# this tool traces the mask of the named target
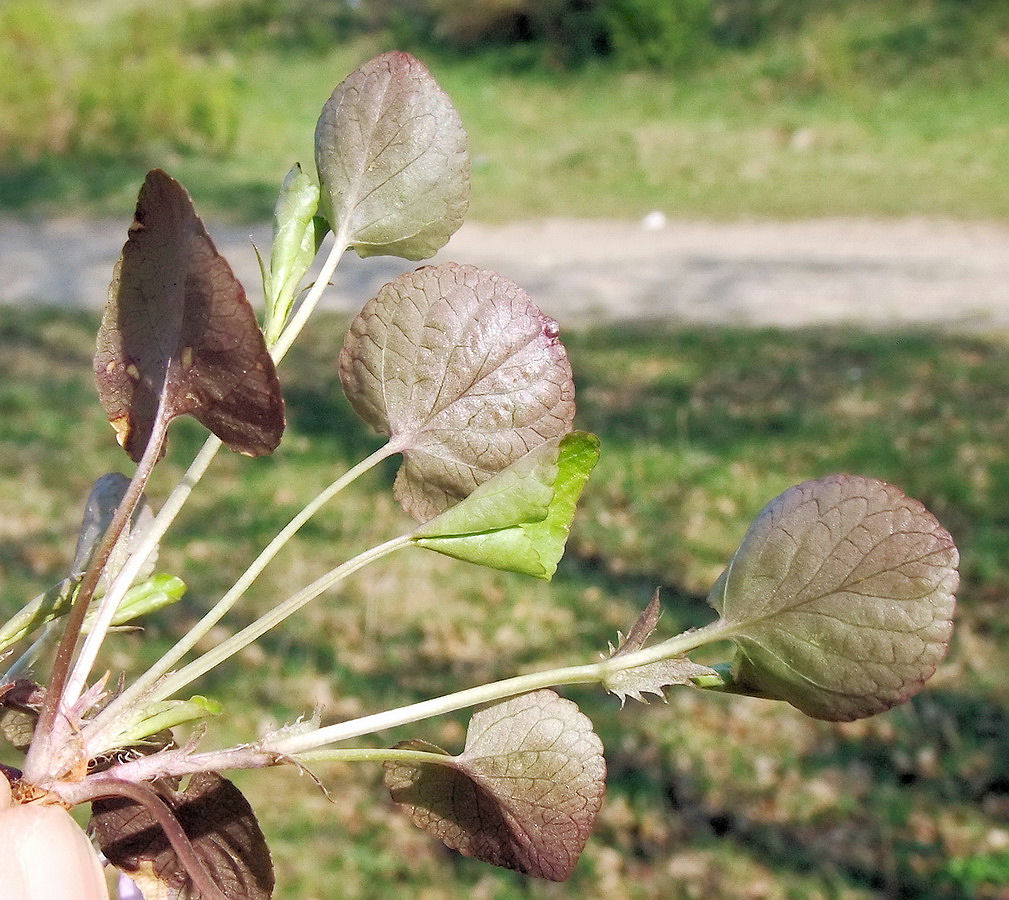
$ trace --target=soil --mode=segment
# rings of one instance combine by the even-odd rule
[[[549,220],[493,226],[473,222],[464,226],[434,261],[457,260],[496,269],[522,285],[564,328],[620,320],[660,320],[699,323],[794,327],[843,323],[873,328],[932,326],[971,330],[1009,330],[1009,224],[911,219],[890,221],[829,219],[781,223],[760,221],[725,224],[671,220],[653,214],[640,222],[588,220]],[[60,219],[34,221],[0,217],[0,302],[14,304],[32,302],[74,307],[99,307],[104,301],[110,273],[126,235],[127,222]],[[386,257],[361,260],[349,252],[338,270],[324,306],[354,311],[386,281],[417,264]],[[209,231],[255,299],[260,276],[251,241],[268,253],[270,227],[210,226]]]

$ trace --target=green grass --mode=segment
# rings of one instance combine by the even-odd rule
[[[747,49],[724,51],[682,74],[625,71],[589,64],[573,73],[536,67],[521,73],[490,54],[469,57],[427,53],[425,58],[460,110],[472,140],[474,217],[489,221],[539,216],[637,216],[657,208],[673,216],[733,219],[742,216],[800,218],[821,215],[1002,217],[1008,214],[1009,116],[1003,99],[1009,94],[1005,49],[996,38],[1009,25],[997,6],[962,6],[953,31],[919,21],[936,3],[920,2],[906,15],[858,3],[808,16],[802,28],[767,39]],[[214,217],[254,219],[268,215],[284,173],[293,161],[312,162],[312,135],[321,104],[347,72],[389,42],[385,38],[271,43],[268,32],[235,33],[208,17],[205,29],[178,13],[143,14],[98,3],[106,15],[97,19],[81,4],[58,14],[54,5],[23,0],[11,7],[35,9],[28,52],[0,54],[0,208],[65,212],[128,213],[147,167],[165,166],[190,187],[202,208]],[[48,38],[54,18],[79,11],[82,27]],[[120,78],[120,58],[133,77]]]
[[[211,725],[210,743],[245,740],[321,705],[330,720],[361,714],[524,670],[590,659],[631,622],[657,584],[664,592],[663,634],[711,619],[702,597],[761,505],[789,484],[832,471],[856,471],[894,481],[925,502],[954,534],[963,556],[963,582],[953,648],[928,688],[911,703],[874,719],[848,724],[815,723],[785,705],[675,690],[668,705],[625,707],[586,688],[568,692],[592,718],[607,749],[610,783],[600,823],[570,884],[532,882],[453,856],[391,809],[375,767],[336,765],[317,768],[333,802],[293,770],[239,775],[272,844],[282,897],[616,897],[996,897],[1004,895],[1009,785],[1009,643],[1003,610],[1009,579],[1008,353],[997,341],[943,335],[650,327],[575,333],[568,338],[580,399],[578,424],[603,438],[601,469],[590,482],[565,559],[552,585],[471,567],[419,551],[390,559],[314,604],[197,685],[228,704],[228,720]],[[96,403],[89,370],[96,319],[88,314],[11,310],[0,324],[0,501],[5,512],[0,550],[4,613],[62,575],[70,560],[81,504],[92,480],[109,468],[130,469]],[[344,323],[321,317],[282,368],[291,424],[280,451],[268,460],[221,456],[161,551],[160,567],[184,576],[190,591],[179,606],[110,641],[106,664],[117,670],[149,658],[213,602],[276,529],[322,486],[377,444],[342,399],[335,365]],[[393,465],[356,483],[276,560],[227,624],[235,628],[347,556],[401,530],[407,522],[389,495]],[[158,504],[203,440],[199,427],[180,421],[148,494]],[[464,736],[464,717],[450,717],[374,738],[384,743],[415,735],[457,750]]]

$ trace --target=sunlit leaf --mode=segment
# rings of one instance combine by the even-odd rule
[[[124,448],[136,462],[141,457],[158,418],[164,424],[181,415],[192,414],[233,450],[252,455],[271,453],[279,443],[284,427],[283,404],[275,369],[245,291],[215,247],[193,207],[190,197],[179,183],[160,170],[150,171],[138,198],[135,219],[115,271],[99,333],[94,366],[101,400]]]
[[[394,492],[406,510],[424,522],[470,494],[473,489],[542,443],[570,432],[574,414],[574,388],[567,354],[558,337],[557,323],[542,313],[520,287],[491,271],[452,264],[424,267],[395,279],[365,306],[349,328],[339,362],[343,386],[357,413],[405,454]]]
[[[181,599],[186,589],[185,583],[176,576],[163,573],[159,573],[132,587],[124,596],[112,620],[113,625],[120,626],[170,605]],[[89,617],[85,620],[84,631],[88,630],[93,617],[89,611]]]
[[[950,636],[958,576],[958,554],[950,535],[923,506],[893,486],[862,476],[835,475],[795,486],[771,502],[759,515],[709,597],[739,648],[732,689],[784,699],[813,717],[846,720],[871,715],[903,702],[920,689],[945,654]]]
[[[184,791],[163,790],[159,793],[171,809],[218,887],[229,900],[267,900],[272,896],[274,877],[270,853],[251,807],[236,787],[216,773],[198,773],[193,775]],[[118,868],[137,880],[148,895],[146,885],[162,891],[162,897],[195,898],[189,887],[189,878],[164,833],[144,806],[124,798],[103,798],[93,802],[92,826],[102,853]]]
[[[424,65],[407,53],[389,52],[370,60],[346,78],[335,90],[323,108],[315,133],[316,163],[322,187],[321,211],[335,233],[345,233],[348,244],[362,256],[391,255],[417,260],[431,256],[443,246],[463,221],[468,204],[469,170],[466,136],[457,112]]]
[[[447,846],[486,862],[558,882],[568,879],[591,832],[600,808],[605,785],[605,766],[601,744],[589,721],[573,703],[548,690],[541,690],[490,706],[473,715],[462,755],[439,757],[445,752],[423,742],[410,742],[399,746],[430,753],[432,763],[386,762],[384,778],[394,800],[404,806],[416,825],[438,836]]]
[[[274,211],[273,236],[269,270],[265,273],[264,286],[266,309],[265,332],[268,341],[275,341],[287,319],[297,291],[315,256],[322,240],[328,230],[322,220],[316,217],[320,198],[319,185],[296,164],[285,177]]]
[[[692,684],[699,676],[715,674],[712,669],[685,658],[671,658],[643,664],[624,669],[616,669],[606,674],[602,681],[604,688],[619,697],[622,707],[628,697],[641,702],[647,702],[643,694],[652,694],[664,699],[663,689],[668,686]],[[617,648],[610,647],[608,659],[619,659],[644,648],[658,622],[661,610],[658,590],[656,590],[650,602],[625,637],[618,632],[619,638]]]
[[[593,435],[582,432],[572,432],[559,441],[552,440],[531,451],[497,475],[480,485],[467,497],[418,529],[415,540],[418,545],[455,558],[491,567],[551,579],[563,553],[578,498],[599,456],[599,440]]]
[[[135,722],[130,729],[117,736],[119,741],[125,744],[134,744],[153,734],[170,729],[182,724],[220,715],[223,711],[223,705],[218,701],[200,695],[196,695],[186,700],[169,700],[159,701],[137,712]]]

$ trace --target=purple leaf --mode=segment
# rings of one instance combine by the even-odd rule
[[[426,521],[468,495],[476,487],[542,443],[570,432],[574,415],[574,387],[566,351],[559,340],[557,324],[540,311],[521,288],[494,272],[452,263],[422,268],[395,279],[364,307],[349,329],[339,363],[343,386],[357,413],[405,454],[394,490],[404,509],[419,520]]]
[[[415,260],[429,257],[444,245],[463,221],[468,204],[469,170],[466,135],[456,110],[424,65],[407,53],[390,51],[362,65],[338,86],[322,110],[315,134],[316,162],[322,188],[321,210],[334,233],[344,232],[348,244],[362,256],[393,255]]]
[[[464,753],[454,758],[425,742],[407,742],[399,747],[432,753],[430,765],[390,761],[385,764],[385,780],[394,800],[404,806],[416,825],[438,836],[447,846],[486,862],[557,882],[568,879],[591,832],[600,808],[605,785],[605,766],[601,744],[590,723],[574,704],[549,690],[540,690],[477,711],[470,723]]]
[[[184,187],[159,169],[149,172],[138,199],[135,219],[114,274],[99,334],[94,366],[101,401],[124,449],[138,462],[155,427],[160,403],[162,425],[183,414],[192,414],[232,449],[253,456],[271,453],[279,443],[284,427],[283,403],[275,368],[244,290],[206,232]]]
[[[860,476],[834,475],[793,487],[767,505],[757,518],[709,597],[739,649],[731,690],[784,699],[815,718],[847,720],[876,714],[904,701],[920,689],[946,653],[951,630],[957,583],[958,553],[950,535],[923,506],[892,485]]]
[[[184,792],[163,790],[162,798],[167,802],[217,886],[228,900],[267,900],[273,895],[274,877],[270,853],[253,811],[241,793],[232,783],[215,773],[193,774]],[[144,806],[125,798],[107,798],[93,802],[92,824],[100,848],[109,861],[144,887],[145,896],[153,896],[146,888],[150,886],[159,891],[155,896],[186,898],[198,896],[191,893],[189,878],[161,828]]]

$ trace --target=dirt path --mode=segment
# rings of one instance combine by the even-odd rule
[[[917,324],[973,329],[1009,329],[1009,225],[921,220],[822,220],[788,223],[650,223],[550,220],[501,226],[467,224],[436,260],[452,259],[494,268],[523,285],[540,305],[565,326],[626,319],[792,326],[843,322],[883,328]],[[42,302],[68,306],[99,306],[103,301],[111,270],[125,237],[127,222],[68,219],[33,222],[0,217],[0,303]],[[356,310],[381,284],[413,265],[387,257],[363,261],[348,253],[325,303],[331,308]],[[259,275],[249,236],[265,251],[269,245],[269,227],[210,227],[212,235],[254,298]]]

